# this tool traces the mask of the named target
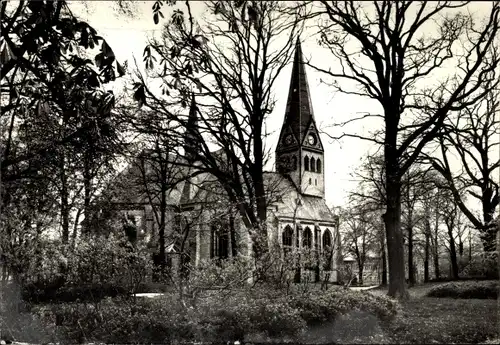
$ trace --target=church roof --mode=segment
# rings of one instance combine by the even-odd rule
[[[314,120],[313,110],[305,68],[300,40],[297,40],[294,57],[288,98],[285,113],[285,120],[282,128],[282,132],[289,127],[299,143],[303,143],[307,131],[310,125]]]
[[[333,214],[327,206],[324,199],[316,197],[303,195],[300,199],[300,203],[298,206],[294,200],[288,200],[278,207],[276,214],[278,217],[295,218],[298,220],[307,220],[332,223],[335,223],[335,218]]]
[[[159,204],[160,200],[159,186],[155,166],[157,163],[152,156],[153,152],[150,150],[144,150],[139,156],[131,160],[125,169],[112,179],[107,185],[99,199],[106,202],[114,204],[123,204],[136,205],[147,204],[151,202]],[[175,154],[169,153],[169,170],[166,183],[168,185],[167,198],[167,205],[179,205],[182,194],[182,189],[184,181],[177,183],[180,177],[188,173],[188,167],[174,164],[179,159]],[[140,159],[144,156],[144,162]]]
[[[323,198],[313,196],[301,195],[293,183],[282,175],[274,172],[265,172],[265,178],[266,186],[269,192],[270,187],[275,190],[281,191],[283,197],[273,203],[278,209],[274,212],[277,217],[289,218],[299,220],[309,220],[319,222],[335,223],[336,221],[335,217]],[[296,200],[300,200],[298,204]]]
[[[276,207],[273,212],[277,217],[318,222],[335,223],[335,217],[326,204],[323,198],[301,195],[294,184],[287,176],[274,172],[264,172],[264,179],[269,202]],[[188,181],[182,181],[169,188],[167,195],[167,205],[174,206],[202,203],[209,204],[217,204],[224,203],[224,190],[216,179],[208,173],[192,176]],[[120,204],[137,205],[137,206],[150,203],[146,190],[141,182],[143,177],[138,164],[138,160],[135,160],[120,174],[115,178],[104,193],[108,202]],[[184,166],[174,167],[178,174],[189,174],[191,169]],[[153,193],[149,197],[153,197],[153,202],[159,204],[159,193]]]

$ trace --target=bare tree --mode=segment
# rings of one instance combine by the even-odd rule
[[[150,148],[140,153],[139,158],[134,160],[132,164],[140,173],[138,179],[135,183],[139,186],[140,194],[145,195],[148,203],[151,208],[158,233],[158,263],[161,272],[164,274],[166,254],[166,234],[169,211],[171,211],[171,203],[169,204],[170,194],[174,187],[182,180],[180,176],[181,172],[172,163],[170,144],[160,137],[154,137],[153,142]],[[171,224],[176,222],[170,219]],[[176,209],[173,213],[179,213]]]
[[[361,203],[354,204],[347,210],[344,216],[344,223],[346,230],[343,234],[343,239],[346,246],[346,251],[355,256],[358,268],[358,282],[363,285],[363,273],[366,261],[371,253],[377,252],[379,242],[375,218],[378,214],[377,209],[373,210],[369,204],[363,204],[362,200]]]
[[[361,199],[373,210],[380,210],[382,214],[385,207],[385,177],[383,161],[383,157],[380,155],[367,155],[366,160],[362,165],[361,168],[353,173],[356,178],[359,179],[359,184],[360,188],[350,192],[350,197],[357,200]],[[379,250],[381,258],[382,273],[381,282],[382,285],[387,285],[387,265],[386,238],[384,226],[380,226],[380,222],[374,222],[378,228],[378,236],[380,244]]]
[[[438,243],[436,231],[437,231],[439,223],[438,200],[438,196],[435,192],[435,186],[428,189],[422,201],[423,205],[423,221],[424,247],[424,282],[428,282],[430,279],[430,269],[431,259],[433,259],[434,263],[436,278],[439,278],[439,258],[437,250]]]
[[[483,88],[485,93],[484,98],[458,111],[455,116],[447,121],[442,136],[438,139],[440,156],[432,155],[426,156],[426,160],[430,161],[432,165],[446,179],[451,190],[455,201],[460,209],[480,233],[483,245],[484,251],[494,251],[496,247],[496,236],[497,226],[494,221],[495,211],[500,201],[498,175],[500,171],[500,158],[497,153],[500,145],[500,121],[499,117],[500,107],[500,92],[490,84],[486,84]],[[465,194],[471,196],[481,204],[481,217],[477,216],[471,207],[466,204],[464,198]],[[462,169],[454,169],[453,155],[458,156]],[[461,193],[460,184],[468,194]]]
[[[440,213],[444,223],[446,227],[447,237],[447,245],[445,245],[449,253],[451,268],[451,279],[458,279],[459,270],[457,256],[457,249],[455,240],[455,236],[457,224],[459,216],[459,209],[457,205],[454,201],[452,195],[443,189],[442,194],[443,198],[440,204]]]
[[[433,176],[432,171],[421,166],[417,165],[408,170],[403,177],[402,190],[402,203],[403,223],[405,227],[408,247],[408,280],[410,285],[416,284],[415,275],[414,248],[416,234],[415,231],[422,218],[422,214],[419,212],[419,208],[428,190],[433,183],[432,178]]]
[[[384,156],[386,199],[385,221],[389,259],[389,296],[401,298],[408,298],[405,281],[403,240],[401,229],[401,181],[404,174],[416,160],[425,146],[437,136],[450,112],[460,110],[482,98],[486,93],[480,86],[489,82],[493,88],[500,82],[493,76],[500,59],[495,41],[498,36],[500,4],[493,2],[484,21],[475,21],[472,15],[463,13],[467,2],[402,2],[396,1],[354,2],[320,1],[316,14],[322,21],[319,25],[321,45],[325,46],[337,60],[329,69],[316,66],[317,70],[333,78],[335,82],[331,84],[334,89],[341,92],[368,98],[379,102],[383,114],[368,113],[360,118],[377,117],[383,119],[383,127],[372,136],[366,137],[359,134],[343,134],[349,136],[368,140],[384,147]],[[444,77],[437,76],[449,65],[458,66]],[[348,82],[337,84],[337,79]]]
[[[192,15],[190,2],[186,2],[183,10],[177,8],[165,27],[161,40],[152,40],[145,50],[146,65],[150,70],[150,77],[161,82],[165,94],[159,95],[143,75],[139,75],[139,82],[136,86],[135,97],[140,104],[153,110],[150,127],[161,121],[170,120],[171,127],[167,130],[170,138],[181,140],[181,133],[190,133],[197,144],[192,153],[198,170],[209,173],[217,179],[225,190],[231,203],[237,206],[243,222],[251,237],[255,256],[260,257],[267,253],[267,235],[266,224],[268,200],[266,193],[263,167],[268,156],[264,145],[266,136],[265,117],[273,110],[275,102],[272,92],[276,78],[292,57],[296,39],[301,29],[299,18],[296,13],[288,16],[281,11],[288,4],[276,1],[268,2],[250,1],[242,2],[206,1],[205,5],[208,18],[203,22]],[[192,102],[196,105],[198,119],[196,126],[189,126],[186,114],[181,108]],[[153,62],[158,58],[162,60],[159,68],[153,72]],[[283,38],[283,42],[275,41],[278,36]]]

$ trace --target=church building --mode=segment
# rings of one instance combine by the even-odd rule
[[[340,242],[337,218],[325,204],[325,154],[320,134],[315,121],[300,41],[297,41],[294,57],[285,115],[275,153],[276,172],[265,172],[266,188],[280,191],[270,203],[267,222],[269,244],[278,244],[284,257],[291,252],[311,252],[317,263],[303,263],[295,280],[324,281],[337,282],[338,276]],[[222,259],[238,255],[250,255],[249,238],[238,219],[239,214],[228,212],[222,215],[221,210],[227,209],[220,201],[220,196],[202,185],[209,185],[210,176],[204,173],[178,184],[170,191],[162,209],[168,213],[163,224],[167,224],[165,238],[167,250],[173,258],[178,251],[189,252],[188,261],[196,266],[203,260]],[[157,244],[157,214],[159,199],[148,199],[145,194],[130,187],[131,175],[141,175],[140,164],[134,168],[132,163],[121,175],[122,187],[116,187],[109,201],[129,218],[138,229],[138,237],[151,242],[153,250]],[[182,175],[188,169],[184,166],[171,169],[170,175]],[[173,232],[183,228],[190,228],[189,234],[173,236]]]

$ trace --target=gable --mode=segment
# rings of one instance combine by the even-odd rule
[[[327,205],[324,199],[318,197],[302,195],[299,193],[297,187],[288,179],[283,177],[279,174],[273,173],[275,175],[274,180],[279,182],[278,184],[274,184],[274,188],[280,191],[278,198],[271,199],[271,204],[274,214],[280,218],[307,220],[314,222],[336,223],[336,219],[334,215]],[[270,181],[269,177],[265,181],[269,191]]]
[[[282,129],[277,146],[276,152],[277,151],[281,151],[289,149],[296,148],[297,147],[299,143],[297,137],[294,133],[289,125],[285,125]]]
[[[316,126],[314,119],[311,119],[304,136],[302,144],[303,146],[308,148],[317,149],[323,151],[323,147],[321,139],[320,134]],[[316,138],[316,142],[312,145],[309,141],[309,136],[312,135]]]

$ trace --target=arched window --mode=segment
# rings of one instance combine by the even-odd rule
[[[292,228],[288,225],[287,225],[284,230],[282,236],[282,240],[284,248],[285,247],[291,247],[293,244],[293,232]]]
[[[316,167],[316,165],[314,157],[313,156],[310,160],[310,171],[314,172]]]
[[[312,233],[309,227],[307,227],[304,229],[303,236],[303,247],[306,248],[311,248],[312,244]]]
[[[333,256],[332,243],[332,237],[331,233],[329,229],[326,229],[323,235],[322,240],[323,249],[324,265],[324,269],[328,271],[332,269],[332,260]]]
[[[316,172],[321,173],[322,166],[321,165],[321,160],[318,158],[316,162]]]
[[[320,227],[316,225],[314,229],[314,236],[315,250],[319,250],[320,249],[321,239],[321,231]]]
[[[310,157],[306,156],[304,158],[304,169],[305,171],[309,171],[309,158]]]
[[[228,258],[229,254],[229,238],[227,229],[224,227],[216,225],[212,225],[211,230],[211,258],[215,258],[224,259]]]
[[[332,241],[332,237],[331,233],[329,229],[326,229],[323,235],[322,241],[323,249],[325,250],[330,247],[331,249]]]

